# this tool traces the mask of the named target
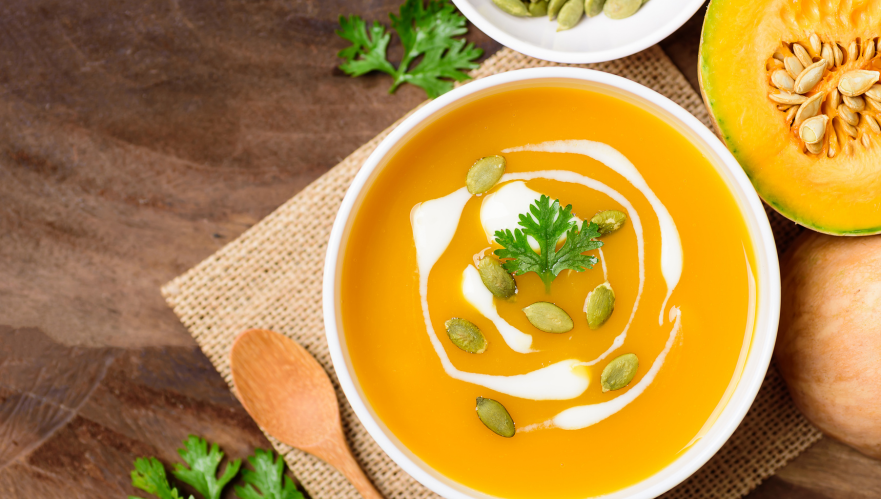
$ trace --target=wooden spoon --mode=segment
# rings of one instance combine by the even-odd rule
[[[365,499],[383,499],[352,456],[342,432],[338,402],[333,386],[321,365],[301,346],[280,334],[268,330],[252,329],[241,334],[232,345],[230,357],[232,375],[240,401],[254,420],[270,434],[286,444],[312,454],[333,466],[345,476]]]

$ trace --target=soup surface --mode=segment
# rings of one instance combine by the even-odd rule
[[[752,247],[738,206],[708,159],[670,124],[634,104],[599,91],[549,83],[545,87],[497,89],[443,114],[416,131],[388,158],[359,203],[345,246],[340,295],[343,329],[356,377],[378,417],[411,452],[448,478],[493,496],[512,498],[585,498],[614,492],[650,476],[672,462],[698,438],[722,402],[753,333],[749,315],[755,305]],[[476,258],[499,248],[481,222],[481,206],[502,190],[513,192],[524,187],[569,205],[578,219],[588,220],[600,210],[619,210],[628,215],[622,229],[601,238],[603,246],[586,254],[598,257],[598,264],[582,272],[563,270],[552,283],[549,294],[536,272],[516,276],[517,292],[513,299],[492,299],[498,314],[527,344],[503,337],[495,323],[463,294],[463,277]],[[507,175],[485,195],[473,196],[464,191],[466,172],[478,157],[504,155]],[[536,329],[520,309],[538,301],[552,302],[567,312],[576,325],[569,333],[553,334]],[[411,215],[431,206],[454,230],[445,238],[441,227],[421,227],[440,256],[430,266],[418,260]],[[489,430],[475,415],[476,397],[491,398],[503,404],[517,425],[514,437],[505,439]],[[443,325],[455,316],[478,325],[489,343],[484,353],[472,354],[453,346]],[[602,327],[589,329],[584,311],[587,293],[608,280],[616,295],[614,312]],[[624,389],[602,392],[601,373],[610,361],[629,352],[640,360],[635,377]],[[563,362],[565,373],[555,377],[511,378]]]

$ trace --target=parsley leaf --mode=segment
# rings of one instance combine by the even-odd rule
[[[463,70],[479,67],[474,61],[484,52],[462,39],[453,38],[467,33],[466,20],[448,0],[428,0],[427,5],[421,0],[407,0],[400,8],[398,17],[390,13],[391,25],[401,40],[405,53],[397,69],[386,58],[386,52],[391,36],[380,23],[376,22],[368,29],[367,24],[359,16],[340,17],[340,30],[335,31],[339,36],[351,42],[351,46],[339,52],[338,56],[346,60],[339,68],[353,77],[375,70],[385,72],[394,78],[389,94],[403,83],[411,83],[424,89],[430,98],[434,98],[452,89],[453,85],[449,80],[462,81],[470,78]]]
[[[604,244],[593,239],[600,236],[597,224],[584,221],[580,230],[571,212],[573,207],[569,205],[561,209],[559,199],[551,203],[548,196],[543,195],[529,207],[530,213],[519,215],[519,224],[523,229],[495,231],[495,241],[503,248],[493,251],[500,259],[506,259],[503,263],[504,268],[515,275],[521,275],[527,272],[537,272],[549,293],[552,282],[561,271],[569,269],[579,272],[589,269],[598,261],[596,257],[581,254],[600,247]],[[529,246],[528,235],[536,240],[540,249],[538,254]],[[567,239],[558,251],[557,243],[565,233]]]
[[[137,458],[135,461],[135,469],[131,473],[131,478],[133,486],[158,497],[161,499],[183,499],[178,490],[170,485],[167,478],[165,470],[161,462],[153,457],[148,458]],[[130,495],[128,499],[140,499]],[[189,499],[194,499],[191,495]]]
[[[347,60],[339,67],[347,74],[354,77],[362,75],[374,70],[379,70],[394,76],[396,71],[394,67],[386,59],[386,50],[391,37],[380,23],[375,21],[368,31],[365,21],[356,15],[348,17],[340,16],[339,20],[341,29],[336,31],[339,36],[351,42],[351,46],[339,52],[338,56]]]
[[[237,475],[241,464],[240,460],[229,461],[220,479],[216,477],[217,469],[224,455],[219,449],[217,445],[213,443],[209,452],[207,440],[191,435],[184,442],[185,448],[177,451],[190,468],[176,462],[173,473],[176,478],[192,486],[206,499],[219,499],[224,486]]]
[[[235,494],[242,499],[304,499],[303,495],[298,490],[290,478],[284,475],[284,462],[280,456],[275,460],[272,452],[256,448],[254,456],[248,458],[255,471],[244,469],[241,473],[245,482],[245,487],[235,486]]]

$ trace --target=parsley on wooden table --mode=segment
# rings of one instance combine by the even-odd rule
[[[583,255],[584,252],[599,248],[604,244],[596,239],[600,234],[596,223],[583,221],[580,231],[574,218],[571,204],[561,209],[559,200],[551,202],[549,196],[543,195],[529,207],[529,213],[519,215],[519,223],[522,229],[495,231],[495,241],[503,248],[493,251],[502,260],[504,268],[513,275],[521,275],[528,272],[536,272],[545,284],[546,291],[550,292],[551,283],[561,271],[569,269],[579,272],[592,268],[598,261],[596,257]],[[539,244],[539,252],[534,251],[527,240],[530,235]],[[558,251],[557,243],[566,234],[566,240]]]
[[[184,448],[177,450],[187,465],[175,463],[173,473],[175,478],[190,485],[205,499],[220,499],[223,490],[239,473],[241,466],[241,460],[230,461],[221,476],[217,477],[217,469],[224,455],[216,444],[209,445],[206,440],[191,435],[184,442]],[[235,494],[241,499],[305,499],[291,479],[284,475],[284,462],[280,456],[276,459],[271,451],[256,449],[255,455],[247,458],[254,470],[243,469],[241,474],[245,487],[235,486]],[[135,468],[131,473],[132,485],[161,499],[185,499],[176,488],[170,483],[163,464],[154,457],[135,459]],[[130,495],[128,499],[141,499]],[[191,494],[188,499],[196,499]]]
[[[430,98],[434,98],[452,89],[453,83],[449,80],[462,81],[471,78],[461,70],[478,68],[476,61],[483,51],[462,39],[456,37],[467,33],[466,20],[448,0],[430,0],[425,4],[420,0],[408,0],[400,7],[399,16],[390,13],[391,26],[400,38],[404,51],[403,57],[397,68],[387,59],[386,53],[391,37],[384,26],[377,21],[368,27],[367,23],[357,15],[339,17],[340,29],[335,33],[353,44],[337,54],[347,61],[339,66],[346,74],[355,77],[374,71],[381,71],[394,77],[389,93],[405,82],[422,87]]]
[[[154,495],[161,499],[183,499],[176,488],[171,486],[168,481],[164,467],[154,456],[149,458],[138,458],[135,462],[135,469],[131,473],[132,486]],[[128,499],[141,499],[130,495]],[[192,495],[188,499],[194,499]]]

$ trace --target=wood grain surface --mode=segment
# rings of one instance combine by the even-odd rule
[[[168,463],[179,461],[175,449],[190,432],[218,442],[230,457],[239,458],[268,443],[163,301],[158,287],[213,253],[425,98],[421,89],[405,86],[389,96],[389,79],[381,74],[349,79],[338,70],[335,54],[345,43],[334,35],[338,15],[352,13],[384,21],[400,0],[349,1],[291,0],[6,0],[0,4],[0,491],[3,498],[118,498],[134,493],[128,477],[135,457],[153,455]],[[825,438],[754,492],[752,498],[881,497],[881,464]],[[696,58],[702,12],[662,44],[694,85]],[[468,36],[489,55],[500,46],[472,27]],[[390,56],[399,57],[401,45],[393,39]]]

